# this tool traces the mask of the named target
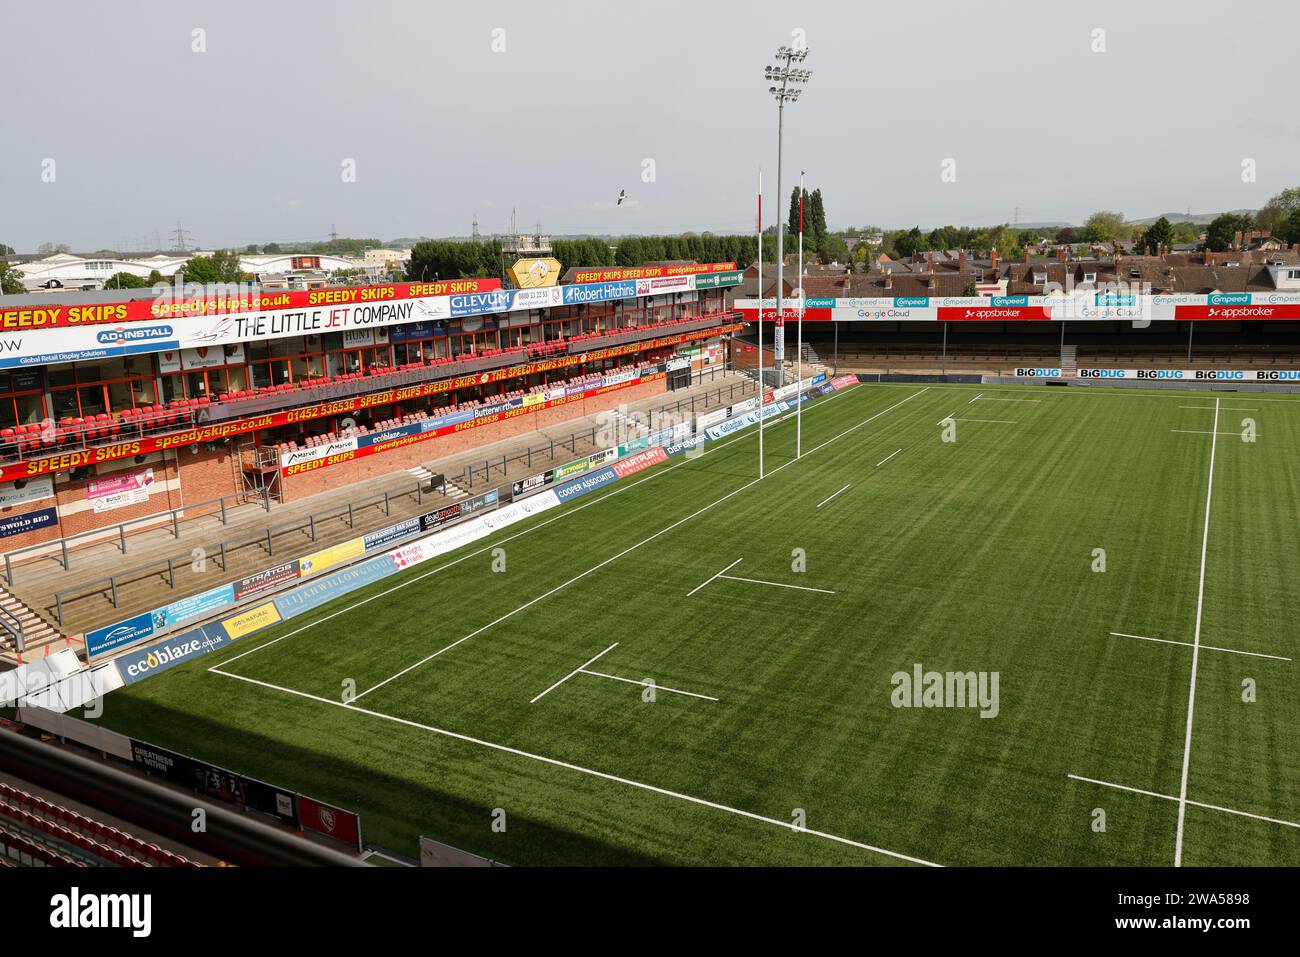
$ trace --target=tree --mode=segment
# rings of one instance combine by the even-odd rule
[[[1291,211],[1286,219],[1280,226],[1276,234],[1279,238],[1288,243],[1300,243],[1300,207]]]
[[[7,295],[23,294],[26,290],[22,280],[22,274],[7,262],[0,261],[0,293]]]
[[[1055,236],[1055,242],[1061,245],[1072,245],[1080,240],[1074,228],[1069,226],[1065,226],[1058,230]]]
[[[62,243],[53,243],[47,242],[39,245],[37,249],[38,255],[47,256],[66,253],[70,252],[70,246]]]
[[[1127,239],[1131,233],[1131,229],[1126,222],[1122,213],[1104,210],[1091,215],[1085,223],[1082,234],[1082,238],[1085,242],[1094,243],[1115,243]]]
[[[1278,235],[1280,230],[1294,210],[1300,209],[1300,187],[1294,187],[1283,190],[1274,196],[1256,213],[1256,223],[1260,229],[1265,230],[1274,235]]]
[[[1144,231],[1137,245],[1137,251],[1155,255],[1159,253],[1161,249],[1171,245],[1174,238],[1174,229],[1166,217],[1162,215]]]
[[[500,276],[503,266],[501,243],[497,239],[485,242],[424,241],[416,244],[412,249],[406,277],[410,281],[425,281]]]
[[[0,256],[8,256],[15,255],[16,252],[14,248],[6,244],[0,243]]]
[[[107,279],[104,284],[105,289],[127,289],[146,288],[151,285],[148,280],[126,272],[118,272]]]
[[[220,250],[209,256],[194,256],[184,265],[184,278],[187,283],[211,284],[236,283],[246,278],[240,269],[238,254],[231,250]]]
[[[1224,213],[1216,217],[1207,227],[1204,248],[1211,251],[1227,251],[1236,248],[1235,233],[1250,231],[1255,223],[1254,217],[1244,214]]]
[[[817,242],[827,233],[827,222],[822,193],[819,188],[812,192],[805,205],[805,233],[811,232]]]
[[[1019,242],[1017,234],[1008,224],[1002,224],[983,231],[974,245],[982,249],[997,249],[1001,258],[1006,259],[1016,259],[1023,255],[1023,249]]]
[[[828,233],[821,238],[816,247],[819,258],[823,264],[838,263],[847,263],[849,259],[849,250],[847,244],[842,236]]]
[[[278,243],[272,242],[264,245],[263,250],[264,254],[280,254],[282,251],[281,247]]]

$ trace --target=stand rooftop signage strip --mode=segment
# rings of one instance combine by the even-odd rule
[[[1219,321],[1300,320],[1300,293],[1270,292],[1156,295],[1090,291],[1058,296],[808,298],[803,315],[804,321],[1121,321]],[[758,299],[741,299],[734,305],[750,321],[757,319]],[[783,307],[783,317],[791,321],[799,315],[797,300]],[[763,318],[775,318],[775,299],[762,300]]]
[[[100,321],[66,322],[66,311],[77,306],[57,306],[58,314],[24,320],[22,314],[40,312],[46,307],[14,310],[14,327],[0,328],[0,369],[104,358],[115,355],[230,345],[243,342],[393,328],[415,323],[435,323],[444,335],[454,331],[449,324],[462,318],[694,291],[694,275],[676,277],[610,281],[520,290],[471,290],[444,295],[416,297],[384,297],[378,293],[397,287],[367,287],[357,290],[321,290],[281,295],[314,297],[311,305],[280,305],[259,311],[228,311],[158,318],[151,322],[126,319],[110,325]],[[740,284],[740,272],[726,272],[711,277],[716,287]],[[350,299],[342,294],[351,292],[363,294]]]

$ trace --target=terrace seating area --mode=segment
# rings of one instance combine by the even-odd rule
[[[537,385],[527,390],[512,390],[500,395],[460,402],[456,405],[430,411],[424,410],[378,421],[370,425],[361,424],[332,432],[308,436],[300,444],[296,439],[279,443],[274,447],[280,456],[296,450],[326,446],[338,441],[358,436],[381,432],[409,424],[436,418],[441,414],[466,411],[493,405],[563,386],[568,387],[598,382],[603,376],[595,373],[584,376]]]
[[[200,867],[199,863],[56,803],[7,783],[0,781],[0,864],[11,866],[55,866],[78,867],[107,866],[136,867]]]
[[[0,459],[24,459],[173,431],[191,424],[197,410],[211,404],[211,399],[205,397],[174,400],[167,404],[144,405],[113,415],[102,413],[18,425],[0,429]]]

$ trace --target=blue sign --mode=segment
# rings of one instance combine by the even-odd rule
[[[924,308],[928,306],[929,301],[928,297],[894,297],[894,307],[919,308]]]
[[[555,487],[555,494],[561,502],[586,494],[617,480],[618,475],[612,468],[606,467],[590,474]]]
[[[365,536],[363,540],[364,550],[370,552],[381,548],[395,541],[420,531],[421,526],[418,516]]]
[[[155,629],[161,630],[190,619],[203,617],[212,612],[233,604],[235,599],[233,584],[227,584],[200,594],[177,601],[155,611],[154,616]]]
[[[512,293],[508,290],[497,290],[492,292],[459,294],[451,296],[451,313],[453,317],[496,313],[508,311],[512,300]]]
[[[996,297],[991,297],[991,305],[995,307],[1028,306],[1028,296],[1006,296]]]
[[[624,280],[620,281],[574,284],[563,286],[563,301],[565,305],[578,304],[625,298],[633,298],[637,296],[637,282]]]
[[[46,508],[16,515],[0,516],[0,538],[11,536],[58,524],[57,507]]]
[[[357,589],[381,580],[397,571],[392,559],[385,555],[321,578],[274,599],[274,603],[282,618],[286,619],[314,609],[334,599]]]
[[[155,631],[154,612],[146,612],[113,625],[87,632],[85,636],[85,643],[88,656],[98,655],[149,638]]]
[[[1251,304],[1251,295],[1248,293],[1239,293],[1233,294],[1213,294],[1208,297],[1208,305],[1247,305]]]
[[[229,643],[230,639],[219,625],[208,625],[170,638],[146,649],[121,656],[115,662],[125,684],[132,684],[198,656],[218,649]]]
[[[25,366],[36,366],[77,361],[105,359],[112,357],[179,349],[179,340],[147,342],[125,346],[108,346],[98,349],[91,349],[31,356],[0,358],[0,368],[7,368]]]

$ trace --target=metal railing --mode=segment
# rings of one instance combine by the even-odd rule
[[[216,505],[218,509],[199,515],[192,515],[184,521],[191,521],[219,514],[222,526],[228,523],[228,501],[240,506],[260,497],[264,511],[270,512],[271,500],[268,488],[260,492],[247,490],[121,522],[116,525],[101,527],[58,539],[19,548],[4,554],[4,579],[11,588],[15,580],[14,560],[17,556],[32,552],[48,552],[57,549],[64,571],[70,570],[70,545],[83,539],[94,538],[88,545],[117,538],[116,544],[122,554],[127,552],[127,527],[148,524],[152,529],[170,525],[175,539],[180,537],[181,514]]]
[[[572,432],[568,438],[551,439],[546,443],[528,447],[512,455],[507,453],[468,464],[456,476],[457,480],[462,480],[467,488],[472,490],[476,483],[492,482],[493,472],[499,471],[503,478],[508,477],[510,463],[522,463],[530,471],[533,467],[535,458],[551,463],[556,461],[556,451],[567,448],[571,455],[577,455],[578,439],[595,444],[596,436],[606,430],[603,426],[586,430]],[[734,382],[714,390],[651,409],[644,413],[647,421],[647,433],[652,434],[660,428],[669,414],[680,415],[685,408],[694,416],[697,405],[707,409],[715,399],[717,404],[732,404],[732,400],[757,392],[756,382],[752,380]]]
[[[19,652],[25,652],[26,648],[23,624],[19,619],[6,609],[0,607],[0,630],[7,632],[12,636],[14,647]]]
[[[422,505],[425,494],[441,494],[444,498],[448,495],[446,480],[439,484],[436,477],[433,481],[427,479],[414,482],[411,490],[392,489],[372,498],[319,512],[309,513],[306,517],[266,527],[258,532],[218,542],[204,549],[204,557],[212,556],[223,572],[228,572],[231,555],[240,549],[250,547],[263,548],[270,559],[275,557],[275,537],[306,529],[312,544],[317,541],[319,524],[345,517],[349,529],[355,529],[357,514],[369,508],[382,506],[385,516],[391,515],[392,501],[414,494],[418,505]],[[114,608],[121,607],[121,590],[126,586],[145,579],[163,578],[172,590],[176,589],[177,570],[194,563],[194,550],[160,559],[56,592],[53,596],[56,620],[60,629],[64,628],[64,607],[70,603],[83,598],[107,593]]]

